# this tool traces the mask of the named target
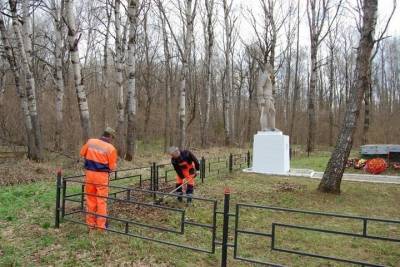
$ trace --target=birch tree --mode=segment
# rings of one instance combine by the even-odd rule
[[[354,86],[350,92],[349,100],[347,106],[344,121],[333,152],[327,166],[322,179],[319,185],[319,190],[323,192],[334,193],[340,193],[340,187],[345,165],[353,145],[354,135],[356,129],[363,97],[368,87],[368,78],[371,61],[370,60],[374,44],[374,36],[377,18],[377,12],[378,0],[364,0],[362,6],[362,24],[360,40],[357,50],[357,56],[355,74],[355,81]]]
[[[31,71],[30,62],[30,54],[26,54],[26,48],[31,52],[31,42],[29,38],[26,38],[27,43],[24,43],[24,38],[22,34],[21,25],[18,19],[17,10],[17,0],[9,0],[10,7],[12,16],[12,24],[15,36],[17,41],[18,49],[20,56],[21,63],[25,77],[25,84],[28,102],[28,108],[31,120],[32,126],[32,132],[34,140],[35,147],[32,155],[32,159],[39,161],[43,159],[42,137],[41,134],[39,116],[37,109],[36,93],[35,86],[35,80]],[[28,25],[29,20],[29,17],[24,19]],[[25,30],[30,31],[29,26]],[[29,4],[28,3],[24,3],[24,6]]]
[[[110,79],[109,60],[109,51],[110,31],[112,12],[112,10],[110,0],[106,0],[105,3],[106,21],[106,25],[105,38],[103,50],[103,74],[102,72],[103,79],[102,77],[103,83],[103,89],[102,94],[103,98],[102,115],[102,121],[103,125],[102,127],[104,130],[108,123],[107,113],[107,109],[109,96]]]
[[[55,76],[56,84],[56,103],[55,107],[56,117],[55,143],[55,150],[57,151],[61,150],[62,146],[62,140],[63,118],[64,89],[63,64],[63,48],[64,44],[63,27],[62,17],[63,1],[61,1],[61,6],[55,2],[57,0],[51,0],[51,8],[53,13],[53,21],[55,34],[54,53]]]
[[[74,4],[74,0],[64,0],[64,4],[66,15],[66,22],[68,29],[68,41],[69,49],[74,76],[74,80],[75,88],[79,110],[82,133],[82,141],[85,142],[87,141],[90,135],[90,116],[87,98],[85,90],[81,73],[81,68],[79,56],[79,49],[78,45],[80,38],[77,33],[77,29],[75,19]]]
[[[331,29],[331,27],[337,16],[341,6],[342,0],[335,4],[333,0],[307,0],[307,15],[309,27],[310,39],[310,49],[311,57],[310,55],[311,64],[309,84],[308,95],[308,126],[307,149],[308,154],[314,150],[316,133],[316,115],[315,104],[317,80],[317,75],[319,67],[318,58],[318,50],[322,41],[324,40]],[[328,15],[333,10],[332,20],[328,21]]]
[[[21,83],[20,71],[21,67],[19,64],[14,51],[11,45],[10,40],[10,36],[5,26],[4,19],[2,14],[0,14],[0,26],[1,38],[7,60],[10,66],[10,70],[12,71],[16,90],[16,93],[20,100],[20,105],[24,118],[24,122],[27,140],[28,148],[28,158],[33,159],[35,158],[35,146],[32,131],[33,131],[31,118],[28,106],[28,102],[25,90],[23,90]]]
[[[234,21],[231,16],[233,1],[223,0],[224,21],[225,43],[224,49],[225,63],[225,67],[223,93],[223,118],[224,122],[225,142],[226,146],[232,143],[232,124],[231,115],[233,114],[233,110],[231,108],[231,97],[233,88],[232,83],[232,65],[231,60],[232,40],[232,36]]]
[[[289,130],[289,135],[291,138],[290,140],[293,141],[293,137],[292,139],[293,134],[295,125],[295,121],[297,112],[297,105],[299,94],[300,89],[299,82],[299,55],[300,25],[300,0],[298,0],[297,7],[297,15],[296,36],[296,56],[295,60],[294,83],[293,94],[291,112],[291,118]]]
[[[115,28],[115,55],[116,63],[115,61],[116,75],[116,80],[118,100],[117,109],[117,147],[119,155],[123,157],[125,155],[124,136],[125,108],[124,110],[124,95],[123,72],[124,57],[123,48],[123,44],[121,38],[121,14],[120,10],[121,2],[120,0],[115,0],[114,6]]]
[[[129,0],[128,12],[129,24],[128,58],[127,62],[128,78],[127,105],[128,124],[127,125],[126,148],[126,152],[125,159],[129,161],[133,160],[135,145],[135,126],[136,104],[137,100],[136,99],[136,31],[137,27],[138,5],[139,5],[138,0]]]
[[[204,117],[202,122],[201,133],[201,146],[203,147],[207,145],[208,136],[209,128],[210,114],[211,98],[212,94],[211,90],[212,90],[213,81],[212,74],[214,70],[213,58],[214,54],[214,11],[215,0],[205,0],[206,17],[204,22],[203,22],[205,30],[204,29],[205,45],[205,58],[206,72],[205,91],[206,95]]]
[[[197,1],[189,0],[185,1],[184,10],[184,19],[183,26],[184,24],[183,45],[183,49],[180,44],[172,28],[165,11],[160,0],[158,0],[158,4],[161,11],[167,23],[176,45],[180,56],[182,65],[180,79],[179,102],[179,145],[181,148],[185,147],[187,135],[186,130],[186,95],[187,83],[189,76],[189,65],[188,67],[192,47],[193,37],[193,32],[194,20],[196,15]]]

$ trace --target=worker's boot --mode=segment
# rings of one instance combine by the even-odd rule
[[[192,198],[194,190],[193,185],[187,185],[186,194],[187,198],[188,196],[187,201],[188,205],[192,203]]]
[[[183,187],[179,188],[176,192],[176,194],[181,195],[183,195],[182,188]],[[180,196],[178,196],[177,199],[179,202],[182,202],[182,197]],[[176,186],[176,188],[180,187],[182,185],[177,183]]]

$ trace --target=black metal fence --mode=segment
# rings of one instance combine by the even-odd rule
[[[109,194],[106,198],[109,206],[109,214],[105,216],[90,213],[85,210],[85,181],[83,176],[62,177],[60,171],[57,176],[56,207],[55,226],[58,227],[62,221],[86,225],[84,218],[88,214],[106,218],[108,223],[107,231],[203,253],[214,254],[217,246],[221,246],[221,266],[227,266],[229,248],[233,249],[233,259],[254,264],[273,266],[284,266],[280,264],[250,256],[250,252],[240,244],[240,237],[249,236],[265,239],[269,244],[269,252],[288,254],[362,266],[384,266],[379,263],[373,263],[331,255],[325,255],[289,248],[278,244],[280,240],[279,231],[287,229],[298,231],[313,232],[370,240],[378,240],[400,244],[400,237],[395,237],[370,234],[369,227],[370,223],[393,224],[400,227],[400,221],[367,217],[266,206],[242,203],[236,203],[234,212],[230,211],[230,191],[225,189],[224,200],[222,210],[218,209],[218,201],[212,198],[192,197],[196,204],[196,213],[201,213],[201,216],[197,216],[198,222],[188,218],[187,213],[191,208],[173,207],[159,203],[154,200],[168,198],[176,198],[177,195],[159,191],[165,189],[160,187],[161,183],[165,185],[172,180],[173,170],[169,165],[157,164],[153,163],[150,167],[137,168],[126,170],[119,170],[110,174]],[[331,227],[312,227],[302,224],[286,223],[279,219],[275,220],[271,217],[266,223],[270,231],[260,231],[247,226],[243,217],[247,214],[253,215],[261,212],[275,212],[281,214],[292,215],[296,214],[349,220],[360,226],[360,232],[339,230]],[[204,182],[214,177],[250,166],[251,162],[250,152],[242,155],[232,155],[210,159],[201,158],[200,181]],[[140,221],[138,216],[130,216],[144,210],[146,214],[152,213],[157,214],[156,218]],[[187,236],[192,233],[207,237],[201,242],[195,238],[191,241]],[[222,226],[222,234],[217,230]],[[184,199],[189,197],[182,195]]]

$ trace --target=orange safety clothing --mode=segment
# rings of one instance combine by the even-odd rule
[[[179,163],[178,164],[184,177],[184,178],[183,180],[177,173],[176,178],[176,184],[182,185],[183,181],[185,179],[187,179],[187,184],[190,185],[194,186],[195,182],[196,173],[195,170],[194,163],[189,164],[188,162],[184,161],[183,161]]]
[[[86,215],[86,224],[91,228],[105,229],[107,220],[105,217],[97,216],[94,214],[105,216],[107,216],[107,199],[109,191],[108,184],[109,174],[105,172],[97,172],[86,170],[85,192],[86,198],[86,211],[88,212]]]
[[[87,143],[83,146],[80,152],[80,155],[85,158],[85,169],[94,171],[103,172],[108,172],[112,171],[116,169],[117,157],[117,152],[113,145],[108,142],[106,138],[99,139],[89,139]]]
[[[116,169],[117,161],[117,152],[113,145],[109,143],[107,138],[102,137],[101,139],[89,139],[87,143],[81,148],[80,155],[85,158],[85,173],[86,177],[85,184],[86,206],[87,215],[86,216],[86,222],[89,227],[93,228],[106,229],[106,218],[97,215],[107,216],[107,202],[108,192],[109,172]]]

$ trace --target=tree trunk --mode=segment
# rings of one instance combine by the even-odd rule
[[[146,93],[145,115],[144,126],[144,140],[147,144],[149,140],[148,130],[151,116],[151,109],[153,102],[153,92],[151,82],[151,70],[150,49],[150,43],[148,33],[148,16],[147,11],[144,17],[143,23],[144,35],[144,48],[145,66],[145,70],[143,74],[144,86]]]
[[[205,0],[205,3],[207,15],[207,22],[206,24],[207,30],[205,34],[206,46],[206,83],[205,81],[206,87],[206,99],[204,117],[202,128],[201,141],[201,146],[203,147],[207,146],[208,140],[209,125],[210,115],[211,97],[212,81],[213,63],[214,47],[214,33],[213,22],[214,4],[214,0]]]
[[[116,45],[115,51],[116,65],[115,63],[116,69],[116,81],[118,98],[117,111],[117,143],[116,141],[118,153],[120,157],[124,157],[125,153],[124,138],[124,125],[125,119],[124,98],[123,75],[123,62],[124,60],[122,43],[121,42],[121,25],[120,4],[121,6],[120,0],[115,0],[115,8],[114,12],[115,18],[115,47]]]
[[[129,161],[133,159],[135,151],[135,127],[136,105],[136,65],[136,36],[137,20],[138,4],[137,0],[129,0],[129,4],[128,13],[130,23],[128,47],[128,60],[127,64],[128,72],[128,91],[127,100],[128,122],[126,142],[126,152],[125,159]]]
[[[309,87],[308,94],[308,125],[307,148],[307,152],[310,153],[314,151],[315,138],[316,134],[316,128],[315,130],[316,125],[315,102],[315,96],[317,77],[317,49],[318,49],[316,40],[312,40],[311,45],[311,67]]]
[[[74,79],[75,87],[79,109],[80,119],[82,131],[82,142],[85,143],[88,139],[90,135],[90,116],[87,98],[81,74],[81,68],[79,56],[79,50],[78,45],[80,38],[77,34],[75,18],[74,9],[74,0],[64,0],[64,3],[66,12],[66,16],[68,31],[68,37],[69,49],[72,65],[74,75]]]
[[[110,31],[111,19],[111,14],[112,14],[107,0],[105,4],[106,4],[107,21],[106,28],[105,41],[103,51],[103,71],[102,75],[103,85],[102,95],[103,99],[102,106],[102,130],[106,128],[108,124],[107,116],[108,98],[110,84],[109,79],[110,79],[109,74],[108,52],[109,50],[108,46],[109,44]]]
[[[372,88],[372,84],[371,69],[369,69],[368,76],[368,87],[365,91],[364,98],[364,117],[363,130],[362,143],[363,145],[368,144],[368,135],[370,124],[370,116],[371,102]]]
[[[328,103],[329,115],[329,146],[333,146],[333,126],[334,122],[333,113],[333,103],[334,83],[334,56],[334,47],[332,44],[329,49],[330,49],[330,53],[329,72],[329,99]]]
[[[192,11],[192,4],[193,0],[186,0],[185,3],[186,32],[186,34],[184,41],[184,50],[181,56],[182,58],[182,72],[180,84],[179,107],[179,144],[180,148],[184,148],[186,145],[187,134],[186,131],[187,126],[186,123],[186,94],[187,82],[189,75],[189,65],[188,67],[191,51],[191,44],[193,40],[193,28],[194,24],[195,10]]]
[[[224,51],[225,61],[225,76],[224,74],[225,79],[223,91],[223,96],[224,94],[223,101],[224,101],[223,106],[224,129],[225,133],[225,145],[230,145],[232,141],[231,130],[231,120],[230,118],[232,110],[231,109],[231,101],[230,97],[232,93],[232,73],[230,56],[232,37],[232,30],[230,20],[230,14],[232,5],[232,1],[228,6],[227,0],[223,0],[224,17],[225,43]]]
[[[365,94],[365,90],[369,89],[369,82],[368,78],[370,67],[370,60],[372,51],[374,44],[374,34],[376,23],[377,6],[378,4],[377,0],[364,0],[362,8],[362,19],[361,38],[359,44],[356,63],[354,88],[350,91],[350,96],[345,115],[344,122],[340,131],[335,148],[332,154],[318,189],[323,192],[334,193],[339,194],[341,182],[346,162],[350,153],[353,143],[354,134],[356,129],[363,97]]]
[[[1,71],[0,76],[0,110],[2,110],[4,103],[5,86],[5,82],[6,78],[5,71]]]
[[[28,153],[28,158],[34,158],[35,150],[35,146],[32,131],[32,125],[31,118],[28,107],[28,103],[25,91],[22,89],[20,75],[20,67],[16,60],[16,56],[10,44],[9,35],[5,27],[3,16],[4,15],[0,14],[0,27],[1,37],[7,59],[9,63],[11,71],[12,71],[16,88],[16,92],[20,100],[20,104],[21,108],[24,118],[24,122],[27,139]]]
[[[37,111],[37,107],[35,85],[35,81],[30,68],[28,55],[26,53],[25,47],[31,47],[31,41],[27,38],[28,43],[24,45],[24,40],[22,34],[20,23],[17,16],[17,5],[16,0],[9,0],[11,11],[13,16],[12,23],[19,50],[21,63],[25,74],[27,98],[28,98],[28,106],[29,112],[31,119],[33,135],[34,140],[35,148],[32,155],[32,159],[39,161],[43,159],[42,137],[40,127],[39,116]],[[28,21],[29,17],[25,20]]]
[[[56,39],[55,44],[55,67],[56,71],[55,75],[56,79],[56,119],[55,142],[55,150],[59,152],[62,148],[62,141],[63,119],[63,112],[64,90],[64,82],[62,70],[63,66],[63,52],[62,54],[63,41],[64,39],[62,35],[63,30],[61,18],[61,8],[55,5],[53,7],[55,13],[54,16],[54,23]]]
[[[171,134],[171,81],[172,77],[171,68],[171,58],[169,45],[169,41],[166,26],[166,22],[161,13],[160,19],[162,24],[163,45],[164,51],[164,56],[165,76],[164,80],[165,86],[165,110],[164,133],[164,151],[167,151],[168,147],[172,145]]]
[[[291,117],[289,133],[289,134],[291,142],[293,143],[294,139],[294,132],[295,122],[297,111],[297,103],[299,96],[299,45],[299,41],[300,37],[299,33],[300,27],[300,14],[299,16],[300,10],[300,0],[298,0],[297,11],[297,25],[296,32],[297,30],[296,37],[296,52],[295,73],[294,81],[293,96],[292,100]]]

